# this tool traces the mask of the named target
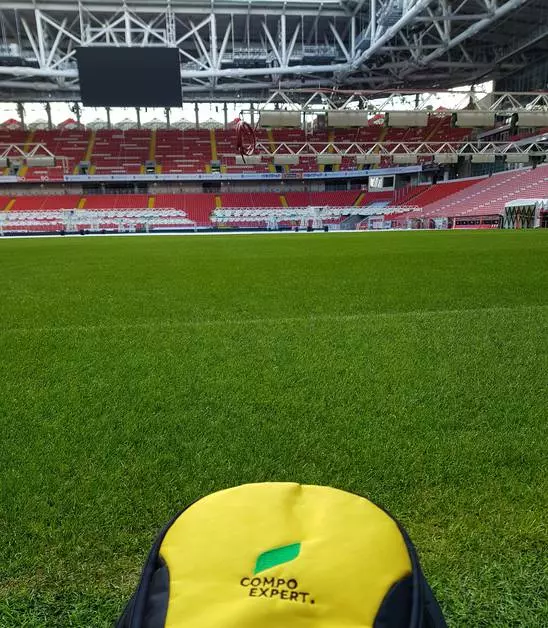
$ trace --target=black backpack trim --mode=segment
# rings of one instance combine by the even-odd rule
[[[127,603],[122,615],[116,624],[115,628],[142,628],[143,620],[146,616],[146,608],[149,590],[153,577],[161,562],[163,562],[159,555],[159,551],[164,538],[170,528],[182,514],[199,500],[196,500],[173,517],[164,527],[158,535],[148,555],[142,571],[138,586],[134,594]],[[164,616],[164,623],[167,612],[167,607]],[[163,624],[159,625],[163,628]],[[167,570],[165,563],[164,566]]]

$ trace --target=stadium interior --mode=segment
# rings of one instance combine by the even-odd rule
[[[548,0],[0,0],[0,628],[495,628],[547,628],[548,390]],[[202,512],[196,502],[226,488],[267,482],[286,486],[274,503],[251,497]],[[382,527],[368,511],[330,499],[305,508],[309,486],[327,486],[365,497],[398,519]],[[156,536],[177,512],[199,514],[176,535]],[[421,619],[434,593],[439,603],[439,624]],[[416,555],[432,588],[425,588]]]

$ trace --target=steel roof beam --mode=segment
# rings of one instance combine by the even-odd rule
[[[437,50],[422,58],[419,62],[423,65],[427,65],[431,61],[441,56],[454,47],[472,37],[490,25],[510,12],[529,2],[531,0],[509,0],[504,4],[497,7],[489,17],[481,19],[444,44]]]
[[[462,0],[456,3],[445,0],[304,0],[297,2],[290,0],[173,0],[166,6],[165,0],[132,0],[130,5],[112,1],[82,0],[77,4],[61,0],[3,0],[1,17],[3,37],[18,50],[23,62],[13,66],[0,66],[0,88],[15,94],[15,85],[20,83],[20,94],[49,89],[50,99],[63,98],[77,89],[77,72],[74,56],[77,45],[127,45],[138,46],[169,45],[178,47],[181,55],[181,88],[198,99],[209,89],[226,99],[245,100],[281,87],[287,89],[313,84],[319,88],[343,85],[380,88],[402,85],[406,79],[416,89],[424,85],[451,86],[471,82],[478,74],[498,77],[527,63],[527,56],[518,57],[523,50],[541,41],[548,33],[545,21],[527,37],[502,50],[493,44],[486,49],[468,40],[513,9],[523,6],[532,0]],[[31,87],[25,87],[25,79],[33,78]]]
[[[410,0],[410,4],[407,11],[393,26],[388,28],[382,35],[374,39],[368,49],[354,57],[351,66],[351,70],[356,70],[386,43],[391,39],[396,36],[398,32],[411,22],[422,11],[430,5],[433,0]]]
[[[247,2],[223,4],[216,2],[213,6],[209,3],[197,5],[190,3],[185,3],[178,5],[171,4],[171,9],[176,15],[201,16],[215,14],[224,16],[232,14],[237,15],[250,15],[264,17],[265,13],[272,15],[284,15],[297,17],[304,16],[313,17],[317,15],[318,2],[314,0],[297,7],[294,3],[288,4],[283,11],[283,2],[275,0],[266,6],[262,6],[254,1],[249,7]],[[37,8],[45,12],[59,12],[64,14],[75,10],[75,2],[69,2],[19,2],[13,1],[2,2],[2,10],[33,11]],[[122,8],[122,3],[110,2],[103,4],[94,2],[81,2],[81,6],[86,11],[99,14],[111,14],[120,12]],[[166,3],[163,1],[159,3],[147,2],[141,5],[132,3],[130,8],[133,13],[140,14],[152,14],[166,11]],[[348,17],[338,2],[331,2],[322,0],[322,16],[331,17]]]

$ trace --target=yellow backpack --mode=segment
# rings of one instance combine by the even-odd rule
[[[422,573],[415,550],[405,531],[386,512],[362,497],[332,488],[285,483],[264,483],[241,486],[212,494],[196,502],[173,519],[159,536],[149,555],[138,587],[117,624],[119,628],[441,628],[446,626],[441,611]]]

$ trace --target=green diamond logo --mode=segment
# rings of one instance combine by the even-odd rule
[[[257,574],[265,570],[291,561],[297,558],[300,552],[301,542],[292,544],[272,549],[260,554],[257,559],[254,570],[254,574]]]

